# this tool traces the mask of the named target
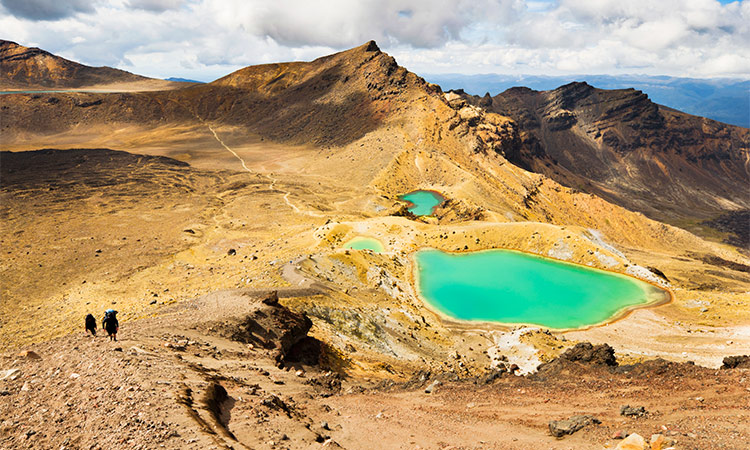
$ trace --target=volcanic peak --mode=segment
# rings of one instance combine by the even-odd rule
[[[108,67],[92,67],[80,64],[52,54],[41,49],[25,47],[14,42],[2,40],[0,44],[0,86],[13,87],[73,88],[101,84],[108,84],[116,82],[133,82],[146,81],[151,79],[121,70]]]
[[[516,150],[505,155],[514,163],[528,170],[544,174],[562,184],[596,194],[629,209],[642,212],[659,220],[707,219],[732,211],[749,209],[750,205],[747,196],[738,193],[735,186],[748,184],[748,175],[745,164],[750,143],[750,130],[679,112],[652,102],[646,94],[636,89],[603,90],[595,88],[584,82],[573,82],[550,91],[537,91],[526,88],[511,88],[490,99],[464,95],[466,101],[496,113],[512,118],[518,126],[522,143]]]
[[[303,84],[312,82],[316,84],[314,90],[321,90],[323,86],[328,87],[335,83],[346,83],[354,77],[363,76],[367,77],[381,71],[375,70],[362,70],[367,63],[374,61],[376,66],[371,69],[380,68],[387,75],[391,75],[400,68],[392,57],[380,51],[374,40],[363,45],[347,50],[318,58],[309,62],[293,62],[265,64],[249,66],[238,70],[209,84],[216,86],[229,86],[254,91],[268,95],[278,94],[296,85],[298,90],[303,88]]]

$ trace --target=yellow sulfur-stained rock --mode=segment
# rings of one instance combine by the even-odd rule
[[[31,350],[24,350],[18,354],[18,357],[25,359],[33,360],[37,360],[41,359],[41,356],[40,356],[35,352]]]
[[[650,442],[650,446],[651,450],[661,450],[664,445],[664,440],[665,442],[664,436],[661,434],[655,434],[651,436]]]
[[[646,442],[644,438],[636,433],[633,433],[621,442],[620,442],[616,448],[616,450],[644,450],[646,447]]]

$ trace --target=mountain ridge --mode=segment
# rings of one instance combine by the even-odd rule
[[[750,176],[747,165],[750,142],[750,130],[687,114],[655,104],[641,91],[633,89],[605,90],[595,88],[584,82],[574,82],[549,91],[537,91],[527,88],[511,88],[493,97],[482,97],[459,93],[468,102],[512,118],[518,126],[521,143],[506,155],[509,160],[529,170],[546,175],[565,185],[593,193],[630,209],[643,212],[654,218],[674,222],[684,219],[712,219],[723,212],[750,209],[750,198],[733,188],[747,183]]]
[[[12,41],[0,40],[0,90],[12,90],[54,88],[77,89],[117,85],[124,86],[146,86],[151,90],[159,88],[166,89],[184,86],[184,83],[179,83],[155,79],[135,74],[122,70],[109,67],[93,67],[81,64],[58,56],[36,47],[26,47]]]
[[[489,74],[468,75],[452,74],[424,74],[427,80],[438,84],[447,90],[462,89],[472,95],[484,95],[487,91],[493,96],[513,87],[524,86],[540,91],[551,90],[574,81],[584,81],[598,88],[611,90],[633,88],[643,91],[656,103],[691,114],[746,128],[750,127],[750,97],[746,94],[750,88],[750,80],[730,78],[711,78],[707,79],[641,75],[607,75],[581,74],[565,76],[517,75]]]
[[[14,112],[5,115],[4,126],[9,143],[14,132],[19,138],[28,132],[62,133],[79,123],[124,123],[152,126],[178,122],[195,128],[205,121],[243,128],[265,139],[299,145],[343,147],[390,123],[416,120],[422,124],[437,120],[441,126],[429,125],[438,140],[452,133],[476,151],[492,149],[518,166],[549,177],[567,186],[593,193],[622,206],[670,222],[712,220],[728,212],[748,209],[750,201],[733,187],[747,180],[746,160],[750,130],[688,115],[654,104],[643,92],[635,90],[601,90],[584,83],[572,83],[547,92],[515,87],[493,97],[471,96],[462,92],[443,93],[439,87],[398,65],[394,58],[382,52],[373,40],[360,46],[310,61],[267,64],[242,68],[215,81],[166,92],[32,96],[18,96],[4,107]]]

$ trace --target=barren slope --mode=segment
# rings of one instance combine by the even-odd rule
[[[90,67],[57,56],[38,48],[29,48],[10,41],[0,40],[0,91],[13,90],[60,89],[142,90],[173,89],[189,85],[189,83],[178,83],[144,77],[121,70],[108,67]]]
[[[205,122],[242,127],[247,132],[278,141],[309,144],[320,146],[344,145],[379,127],[385,117],[391,116],[405,100],[407,90],[426,85],[421,79],[398,66],[393,58],[381,52],[373,42],[357,48],[307,63],[286,63],[248,67],[211,83],[173,92],[160,92],[117,94],[97,94],[93,93],[16,95],[2,98],[4,131],[7,136],[6,145],[12,145],[28,135],[23,132],[46,134],[70,131],[74,127],[104,125],[111,128],[128,124],[151,127],[167,124],[174,126]]]
[[[654,104],[642,92],[634,90],[601,90],[584,83],[572,83],[551,91],[538,92],[525,88],[512,88],[492,98],[463,96],[473,103],[513,118],[519,126],[520,143],[505,155],[512,162],[535,172],[542,173],[565,185],[595,194],[629,209],[642,212],[653,218],[683,225],[750,208],[750,195],[740,187],[750,184],[750,130],[687,114]]]
[[[667,445],[680,449],[743,449],[748,439],[748,369],[713,370],[690,364],[677,364],[659,360],[631,366],[597,356],[607,349],[575,350],[543,367],[538,374],[525,377],[489,371],[474,377],[461,377],[447,368],[422,371],[405,383],[345,376],[329,371],[330,349],[307,337],[303,321],[283,307],[261,303],[268,296],[243,290],[216,293],[160,310],[160,317],[124,323],[116,343],[100,335],[94,338],[78,333],[32,347],[35,353],[0,354],[0,412],[0,444],[8,448],[145,448],[190,449],[220,448],[291,449],[339,448],[354,449],[411,449],[415,448],[502,449],[534,448],[557,449],[597,449],[616,446],[615,433],[662,434]],[[602,422],[561,438],[550,436],[548,423],[586,413]],[[643,416],[622,416],[619,409],[626,405],[646,408]],[[282,302],[301,294],[281,292]],[[280,348],[283,362],[278,364]]]

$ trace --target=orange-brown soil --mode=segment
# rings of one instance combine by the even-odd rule
[[[19,371],[0,382],[0,445],[7,448],[243,448],[460,449],[499,448],[600,449],[618,443],[611,437],[619,431],[647,436],[659,433],[678,448],[709,448],[742,449],[749,438],[750,382],[747,369],[715,370],[693,365],[654,361],[633,366],[615,367],[558,359],[544,367],[539,374],[521,377],[506,373],[491,381],[481,377],[460,379],[451,372],[422,372],[405,384],[377,378],[347,378],[328,371],[326,365],[335,364],[335,355],[316,353],[314,346],[290,351],[282,368],[277,367],[275,356],[293,327],[289,320],[269,319],[275,315],[284,318],[283,308],[259,303],[266,296],[246,291],[226,291],[161,309],[160,317],[123,323],[116,343],[103,336],[84,336],[82,326],[74,334],[32,347],[35,355],[9,353],[0,358],[3,369],[11,367]],[[548,423],[585,413],[602,421],[560,439],[549,435]],[[645,417],[622,417],[619,409],[625,405],[646,407]],[[280,290],[281,303],[305,292]],[[424,390],[436,380],[443,380],[428,394]],[[216,383],[226,391],[226,397],[217,394]]]

